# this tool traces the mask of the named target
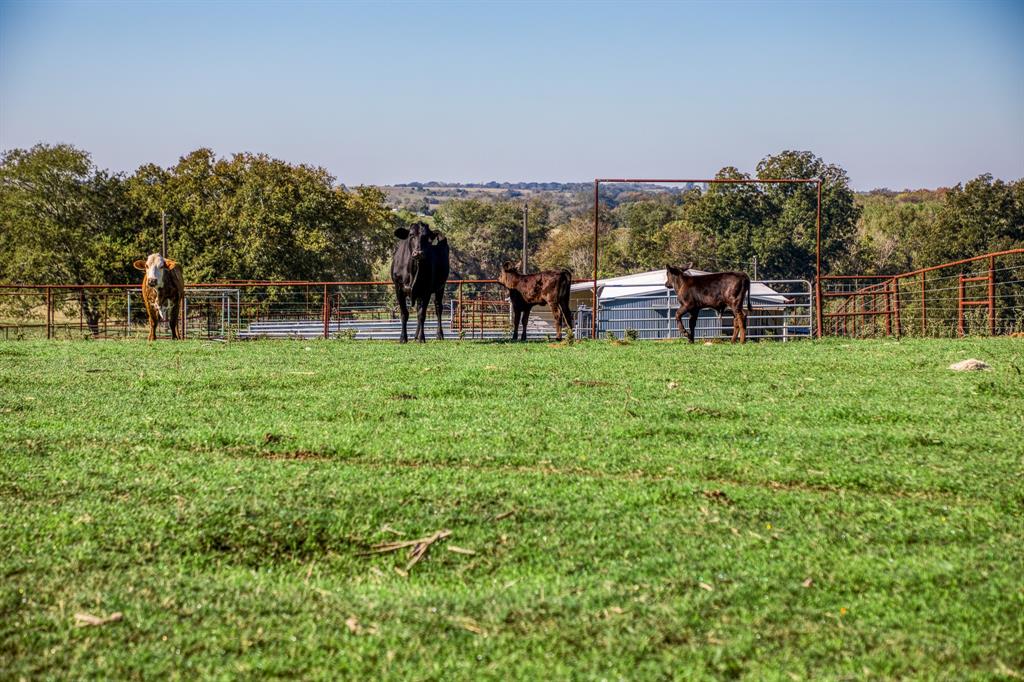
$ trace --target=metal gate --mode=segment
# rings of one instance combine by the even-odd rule
[[[756,340],[778,340],[785,341],[813,337],[813,305],[811,284],[806,280],[767,280],[753,283],[767,288],[771,292],[752,297],[753,312],[748,315],[747,337]],[[599,337],[612,336],[620,339],[628,336],[639,339],[668,339],[681,337],[674,317],[679,305],[675,292],[669,288],[657,292],[599,300],[597,327]],[[695,338],[708,340],[732,336],[733,321],[731,312],[721,314],[706,308],[699,313]],[[578,335],[583,338],[589,337],[592,328],[591,307],[580,305],[576,312]],[[688,326],[690,319],[686,316],[683,323]],[[621,286],[609,284],[606,288]]]

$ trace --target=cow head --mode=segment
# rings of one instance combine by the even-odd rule
[[[438,233],[433,232],[425,222],[418,222],[406,227],[397,227],[394,232],[395,237],[406,242],[409,248],[409,254],[413,263],[418,264],[423,258],[431,246],[436,245],[441,237]]]
[[[684,275],[688,270],[692,269],[693,265],[694,264],[690,263],[682,268],[678,268],[669,264],[666,265],[666,281],[664,286],[669,289],[676,289],[676,280]]]
[[[167,270],[175,269],[176,265],[175,261],[163,258],[160,254],[155,253],[148,256],[147,260],[136,260],[133,264],[135,268],[146,273],[145,282],[149,288],[162,288],[164,280],[164,275]]]
[[[509,260],[504,262],[503,263],[498,278],[498,282],[510,289],[515,284],[515,280],[519,273],[517,265],[514,261]]]

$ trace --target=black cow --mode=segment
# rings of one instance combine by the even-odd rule
[[[408,228],[400,227],[393,232],[399,240],[393,255],[391,274],[401,313],[402,328],[400,342],[407,342],[407,323],[409,315],[406,298],[410,297],[417,308],[417,327],[415,340],[425,342],[424,326],[430,297],[434,296],[438,326],[437,339],[443,339],[442,322],[442,300],[449,273],[449,248],[446,238],[439,233],[432,231],[426,223],[418,222]]]
[[[665,286],[675,290],[680,304],[675,316],[680,333],[686,333],[689,342],[693,344],[698,316],[701,309],[708,308],[714,309],[720,314],[727,308],[733,312],[734,318],[732,342],[736,342],[737,332],[743,344],[746,340],[746,312],[742,309],[745,296],[748,310],[752,312],[750,297],[750,278],[743,272],[723,272],[698,275],[690,275],[685,272],[692,268],[692,263],[681,269],[667,264]],[[683,328],[682,315],[690,313],[690,327],[688,331]]]

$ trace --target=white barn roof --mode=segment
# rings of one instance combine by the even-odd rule
[[[627,297],[641,296],[665,291],[666,269],[660,269],[646,272],[598,280],[598,296],[600,301],[607,301]],[[751,282],[751,298],[753,303],[762,306],[780,305],[785,303],[787,299],[784,295],[759,282]],[[572,285],[571,289],[573,293],[592,291],[593,283],[581,282]],[[691,269],[686,273],[693,275],[710,274],[701,270]]]

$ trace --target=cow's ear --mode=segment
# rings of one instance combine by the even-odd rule
[[[430,234],[430,240],[433,245],[437,245],[441,241],[446,240],[443,234],[439,232],[435,232],[431,231]]]
[[[693,269],[693,264],[694,263],[690,262],[682,269],[684,273],[685,272]]]
[[[176,261],[170,259],[165,259],[164,261],[167,269],[173,269],[177,266]]]
[[[146,270],[146,261],[141,259],[133,261],[133,268],[144,271]]]
[[[666,264],[666,272],[669,273],[675,273],[678,271],[675,267],[670,264]]]
[[[403,227],[399,227],[394,230],[394,234],[396,238],[403,240],[409,237],[409,230]]]

